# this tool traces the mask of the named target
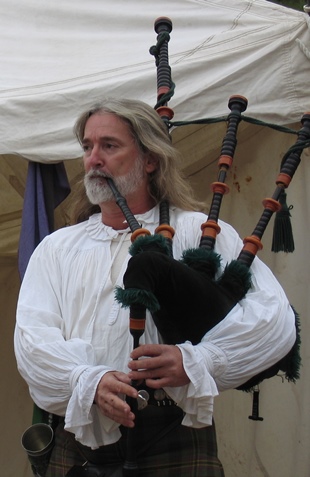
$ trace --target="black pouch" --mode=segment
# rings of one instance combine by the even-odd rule
[[[111,465],[98,465],[92,464],[87,462],[87,463],[81,466],[76,466],[78,465],[73,466],[70,470],[66,475],[66,477],[123,477],[123,466],[119,464]]]

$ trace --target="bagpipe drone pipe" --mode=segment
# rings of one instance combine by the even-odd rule
[[[245,297],[251,287],[251,273],[250,268],[257,253],[262,247],[261,238],[274,212],[281,208],[279,200],[283,192],[288,186],[299,164],[302,150],[310,145],[310,113],[304,115],[296,143],[283,158],[280,173],[276,180],[276,188],[272,197],[264,200],[264,210],[252,234],[244,239],[244,245],[238,257],[226,266],[221,276],[218,279],[221,257],[214,251],[217,234],[221,231],[218,223],[219,213],[223,196],[229,190],[225,182],[228,171],[232,164],[237,142],[237,129],[247,105],[247,98],[237,95],[230,97],[228,105],[230,112],[227,118],[227,130],[223,140],[218,164],[219,168],[217,181],[212,184],[213,197],[207,221],[201,225],[202,235],[198,248],[186,250],[180,260],[173,259],[172,244],[174,231],[170,224],[169,205],[165,199],[160,204],[160,219],[154,235],[142,228],[129,209],[125,198],[121,196],[112,179],[107,179],[116,200],[132,232],[131,257],[123,278],[124,288],[116,288],[116,300],[124,307],[129,308],[129,327],[133,340],[133,348],[138,347],[145,328],[146,310],[149,310],[164,343],[175,344],[190,341],[194,344],[199,343],[207,332],[223,320],[236,304]],[[173,116],[173,111],[166,105],[174,90],[168,58],[168,43],[172,25],[171,20],[164,17],[155,20],[155,30],[158,34],[157,45],[149,50],[156,57],[157,75],[157,102],[155,109],[169,128],[169,122]],[[258,412],[258,392],[255,388],[258,383],[283,371],[287,379],[294,382],[299,376],[300,354],[299,319],[295,310],[296,340],[290,352],[281,360],[241,385],[238,389],[247,391],[253,390],[253,406],[251,420],[262,420]],[[123,470],[125,476],[135,476],[138,472],[135,428],[128,430],[126,459]],[[134,414],[140,408],[137,400],[129,399],[128,401]],[[131,384],[138,387],[136,381]]]
[[[247,105],[247,98],[238,95],[230,97],[228,105],[230,112],[227,118],[227,130],[224,138],[218,163],[219,168],[217,181],[212,184],[213,197],[207,221],[201,225],[202,233],[199,248],[186,250],[180,260],[175,260],[172,256],[172,243],[174,232],[169,220],[169,205],[165,200],[160,205],[160,223],[153,236],[147,229],[142,229],[129,209],[125,199],[119,193],[111,179],[108,182],[132,232],[131,258],[124,276],[124,288],[116,289],[116,299],[125,307],[130,308],[130,331],[133,337],[135,347],[139,346],[139,340],[144,331],[147,308],[150,312],[164,343],[175,344],[187,341],[197,344],[209,330],[218,324],[247,293],[251,287],[251,273],[250,268],[257,253],[262,247],[261,239],[273,214],[281,208],[279,199],[284,190],[288,187],[299,164],[303,148],[309,146],[310,132],[310,113],[304,114],[301,121],[302,125],[295,145],[283,158],[280,172],[276,180],[276,188],[271,198],[263,200],[264,210],[252,234],[244,239],[244,245],[238,257],[226,266],[221,276],[217,279],[221,258],[214,250],[217,235],[220,231],[218,221],[222,198],[229,190],[225,182],[228,171],[232,164],[237,142],[237,129]],[[155,23],[155,30],[158,34],[157,59],[156,57],[158,101],[156,109],[165,122],[173,117],[173,113],[164,101],[171,87],[172,82],[168,58],[168,35],[172,29],[171,19],[159,18]],[[295,310],[297,337],[292,350],[280,361],[243,384],[238,389],[249,390],[264,379],[276,375],[279,371],[283,371],[287,379],[294,382],[297,378],[300,360],[299,347],[300,342],[298,316]]]

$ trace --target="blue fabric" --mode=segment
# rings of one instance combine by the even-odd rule
[[[29,259],[34,250],[43,238],[54,230],[54,209],[67,197],[70,192],[70,186],[67,177],[65,168],[63,163],[51,164],[44,164],[33,162],[29,162],[25,193],[20,237],[18,255],[19,274],[22,279],[26,270]]]

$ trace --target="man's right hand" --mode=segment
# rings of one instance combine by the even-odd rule
[[[94,400],[98,406],[102,414],[110,418],[121,425],[128,427],[134,427],[134,422],[135,416],[133,412],[131,412],[130,406],[124,401],[124,397],[127,396],[134,398],[138,398],[138,393],[136,389],[130,385],[131,381],[129,377],[124,372],[110,371],[105,374],[101,379],[97,387]]]

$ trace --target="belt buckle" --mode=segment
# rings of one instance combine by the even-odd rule
[[[142,389],[143,390],[139,390],[138,393],[137,402],[138,410],[142,410],[146,408],[148,406],[148,402],[150,397],[148,392],[146,390]]]

